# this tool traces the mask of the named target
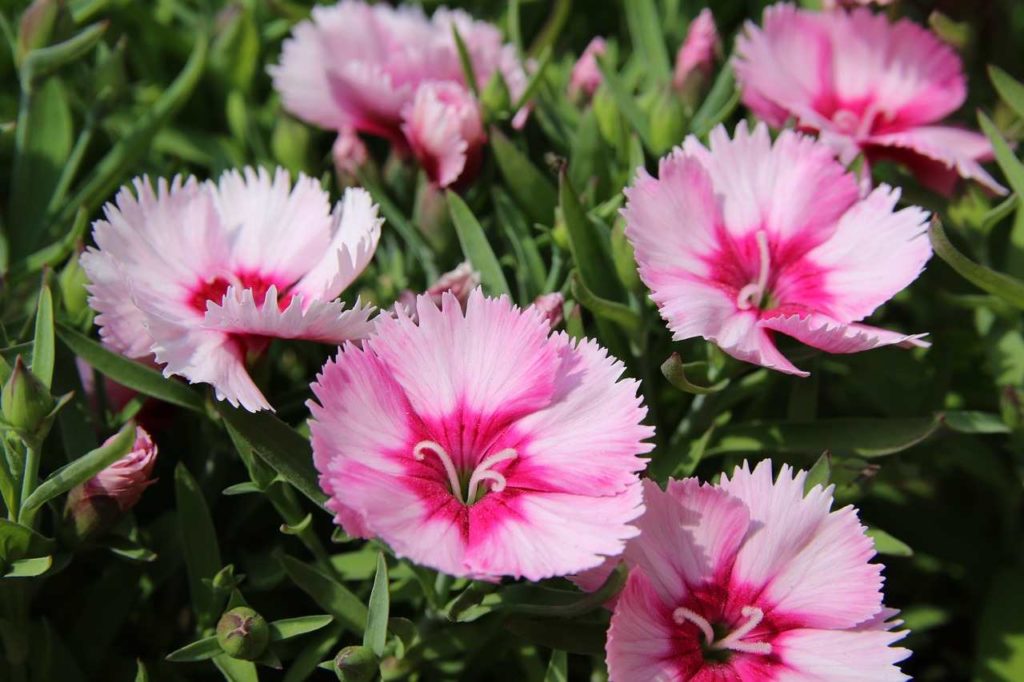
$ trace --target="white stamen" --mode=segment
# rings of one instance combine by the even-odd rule
[[[737,306],[743,311],[755,306],[760,306],[766,291],[770,269],[770,253],[767,233],[763,230],[759,230],[755,235],[759,251],[759,269],[756,281],[748,284],[741,288],[737,296]]]
[[[747,618],[746,622],[722,639],[715,641],[713,628],[709,621],[695,612],[684,607],[676,608],[673,612],[673,620],[680,625],[690,622],[696,625],[704,635],[706,646],[711,649],[724,650],[760,655],[769,655],[772,651],[772,644],[765,642],[747,642],[741,640],[752,631],[763,621],[764,613],[760,608],[749,606],[744,606],[741,611],[743,617]]]
[[[492,480],[490,491],[495,492],[502,492],[508,483],[503,475],[489,468],[494,465],[517,457],[517,452],[510,447],[495,454],[488,456],[477,465],[471,476],[468,487],[467,499],[471,504],[475,499],[478,487],[483,480]]]
[[[425,459],[425,450],[433,451],[441,462],[448,477],[451,490],[454,495],[459,502],[464,504],[466,502],[462,497],[461,487],[455,466],[450,456],[440,444],[434,441],[429,440],[425,440],[418,443],[414,446],[413,452],[414,458],[420,461]]]
[[[427,452],[433,452],[441,462],[447,475],[451,492],[461,504],[472,504],[475,500],[480,484],[486,480],[492,481],[489,491],[500,492],[505,489],[507,482],[504,476],[500,473],[490,469],[494,465],[517,457],[517,453],[513,448],[508,448],[485,458],[476,466],[471,475],[468,484],[468,489],[464,498],[457,470],[451,457],[438,442],[430,440],[422,440],[414,446],[413,455],[419,461],[424,461]]]
[[[705,638],[705,643],[710,647],[714,642],[714,631],[709,621],[693,611],[684,607],[679,607],[673,611],[673,619],[676,623],[681,625],[688,621],[696,625],[701,631]]]

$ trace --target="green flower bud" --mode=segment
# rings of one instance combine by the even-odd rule
[[[84,270],[79,263],[79,258],[77,254],[70,258],[61,271],[58,278],[58,283],[65,310],[76,323],[85,321],[91,317],[91,309],[88,305],[88,292],[86,288],[88,281]]]
[[[642,284],[639,279],[633,248],[625,236],[625,222],[621,217],[616,220],[611,233],[611,255],[616,272],[621,282],[628,290],[636,292],[642,291]]]
[[[376,676],[379,668],[379,662],[377,656],[369,648],[361,646],[350,646],[342,649],[337,655],[334,661],[335,671],[340,682],[368,682]]]
[[[16,55],[19,65],[24,59],[28,53],[35,49],[45,46],[49,40],[55,24],[59,8],[58,0],[35,0],[22,14],[19,24]]]
[[[598,122],[598,126],[603,138],[611,146],[618,147],[625,138],[626,132],[618,106],[610,90],[606,84],[602,84],[596,91],[592,99],[592,107]]]
[[[270,636],[269,628],[264,618],[252,609],[247,607],[236,607],[224,613],[218,622],[216,629],[216,635],[218,643],[226,654],[234,658],[245,660],[254,660],[260,657],[267,647]]]
[[[660,92],[653,102],[650,111],[650,131],[651,145],[659,154],[668,150],[682,141],[686,133],[686,116],[681,102],[677,94],[669,87]]]
[[[19,432],[22,437],[40,438],[45,435],[45,427],[48,417],[57,404],[49,391],[35,375],[24,365],[22,358],[18,356],[14,367],[0,395],[0,409],[5,420]]]

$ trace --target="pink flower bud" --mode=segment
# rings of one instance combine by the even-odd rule
[[[93,534],[136,505],[145,489],[156,481],[149,478],[155,463],[158,449],[146,431],[137,426],[135,443],[129,453],[69,492],[66,509],[66,513],[72,517],[76,533],[80,537]],[[104,443],[111,442],[113,436]]]
[[[541,312],[547,320],[552,330],[556,328],[563,321],[563,314],[564,298],[561,293],[557,292],[540,295],[534,301],[532,306]]]
[[[364,143],[355,130],[349,127],[345,127],[340,130],[332,148],[332,156],[337,176],[348,178],[356,175],[359,170],[368,160],[368,151]]]
[[[891,0],[822,0],[822,9],[827,11],[837,9],[844,7],[851,7],[859,5],[866,6],[873,4],[881,6],[890,4]]]
[[[685,93],[699,87],[711,74],[715,61],[720,50],[719,37],[711,10],[704,8],[690,24],[683,44],[677,54],[673,84],[675,88]]]
[[[458,181],[464,183],[472,179],[479,169],[483,146],[487,139],[479,106],[470,91],[455,82],[427,82],[420,86],[410,104],[403,109],[402,130],[414,154],[433,183],[440,187],[449,187]]]
[[[467,262],[463,262],[452,270],[440,276],[438,280],[423,293],[429,297],[434,304],[440,307],[443,293],[450,292],[464,309],[470,294],[480,283],[480,274]],[[403,308],[410,317],[416,318],[416,305],[417,293],[407,290],[399,295],[396,306]]]
[[[605,40],[600,37],[595,37],[589,43],[572,69],[568,91],[570,96],[575,98],[582,94],[590,98],[602,82],[603,78],[596,58],[606,53],[607,47]]]

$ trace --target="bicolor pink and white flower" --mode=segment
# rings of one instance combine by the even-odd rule
[[[716,486],[701,484],[695,479],[670,480],[664,492],[652,481],[644,481],[645,513],[638,522],[641,534],[628,542],[623,559],[630,572],[626,586],[615,603],[606,646],[610,682],[681,682],[685,680],[734,680],[738,682],[762,682],[807,680],[893,682],[910,679],[895,665],[910,654],[906,649],[891,646],[907,634],[893,629],[896,612],[883,606],[881,566],[871,562],[876,549],[851,505],[832,511],[832,487],[815,486],[805,493],[806,474],[784,466],[774,481],[770,461],[763,461],[751,472],[745,464]]]
[[[478,88],[483,89],[495,73],[501,75],[514,101],[526,91],[527,76],[512,46],[505,44],[497,27],[473,19],[462,10],[437,9],[429,19],[418,7],[367,3],[360,0],[343,0],[336,5],[314,7],[310,19],[299,23],[283,46],[280,64],[270,68],[275,88],[281,95],[286,109],[302,119],[325,128],[342,131],[348,128],[389,139],[399,150],[411,150],[437,185],[446,186],[475,172],[472,161],[481,151],[485,138],[480,112],[464,76],[454,35],[456,29],[467,48]],[[521,125],[528,113],[520,111],[514,122]]]
[[[582,96],[591,97],[604,80],[597,59],[607,52],[607,44],[603,37],[594,37],[586,47],[573,67],[570,76],[568,91],[569,96],[575,98]]]
[[[926,233],[928,214],[915,206],[896,210],[900,190],[882,185],[862,199],[856,178],[837,162],[827,146],[792,131],[783,131],[774,144],[764,123],[751,132],[741,122],[732,140],[722,125],[711,132],[709,149],[693,137],[660,161],[657,179],[642,170],[626,193],[626,234],[634,249],[641,276],[677,341],[702,336],[738,359],[792,374],[806,376],[776,349],[772,334],[778,332],[830,353],[851,353],[891,344],[924,345],[919,335],[904,335],[862,324],[863,319],[916,279],[932,253]]]
[[[171,182],[161,179],[155,189],[146,177],[134,180],[134,191],[123,187],[112,204],[105,205],[105,219],[93,223],[96,246],[85,251],[81,261],[89,279],[90,305],[99,313],[96,319],[104,343],[130,358],[155,359],[167,376],[178,375],[191,381],[212,384],[219,398],[253,411],[271,407],[246,370],[247,355],[259,354],[273,338],[304,339],[333,344],[365,336],[371,329],[371,308],[358,302],[350,309],[336,299],[368,265],[378,242],[382,220],[367,191],[350,188],[332,213],[328,196],[314,179],[301,175],[293,186],[285,170],[274,173],[248,168],[242,172],[228,171],[215,183],[177,177]]]
[[[486,298],[476,289],[464,308],[447,292],[439,308],[428,295],[417,298],[417,323],[399,309],[397,317],[379,317],[375,332],[360,347],[347,343],[313,383],[311,431],[315,465],[337,521],[350,535],[382,538],[397,554],[452,575],[494,578],[507,575],[536,580],[591,568],[622,551],[625,541],[637,533],[631,522],[643,511],[639,478],[652,429],[641,423],[647,413],[637,396],[638,382],[620,379],[624,366],[592,340],[574,341],[564,334],[550,335],[548,323],[537,309],[516,309],[507,298]]]
[[[135,441],[129,453],[70,491],[68,503],[71,508],[88,502],[97,498],[105,498],[113,501],[122,513],[136,506],[146,488],[156,482],[149,478],[155,465],[158,449],[148,433],[141,427],[136,427],[136,436]],[[115,437],[110,437],[103,445],[108,445]]]
[[[837,152],[844,164],[850,164],[861,154],[867,163],[890,159],[906,165],[924,185],[943,193],[951,193],[960,177],[977,181],[994,192],[1006,192],[978,162],[992,158],[991,145],[982,134],[964,129],[936,124],[964,104],[967,88],[961,60],[952,48],[929,31],[904,18],[892,24],[887,17],[862,7],[852,11],[818,12],[798,9],[786,3],[766,8],[762,28],[749,21],[737,40],[735,68],[745,104],[770,125],[781,128],[792,118],[802,130],[814,131]]]
[[[719,36],[712,12],[709,8],[705,8],[694,19],[688,28],[686,37],[677,54],[673,78],[673,86],[683,92],[691,92],[707,81],[711,74],[721,49]]]

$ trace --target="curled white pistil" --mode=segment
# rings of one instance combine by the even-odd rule
[[[744,310],[761,305],[766,292],[770,269],[770,252],[767,234],[764,230],[759,230],[755,235],[759,252],[759,269],[756,281],[745,285],[739,292],[737,296],[737,305],[739,309]]]
[[[750,642],[742,641],[744,637],[756,628],[763,621],[764,613],[760,608],[745,605],[740,612],[747,620],[728,635],[719,640],[715,640],[713,628],[709,621],[697,613],[684,607],[679,607],[673,611],[673,620],[681,625],[689,621],[699,628],[704,636],[706,647],[713,649],[724,650],[761,655],[769,655],[772,651],[771,643],[764,642]]]
[[[414,446],[413,455],[419,461],[424,460],[427,452],[433,452],[441,462],[446,473],[452,493],[461,504],[472,504],[475,500],[481,483],[486,480],[491,481],[490,492],[500,492],[505,489],[507,482],[504,476],[500,473],[490,468],[495,465],[517,457],[517,452],[511,448],[507,448],[483,459],[474,469],[470,477],[467,490],[464,496],[456,467],[451,457],[441,445],[435,441],[429,440],[422,440]]]

